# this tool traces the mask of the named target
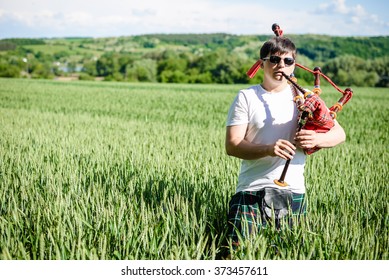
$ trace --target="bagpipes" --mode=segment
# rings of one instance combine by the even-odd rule
[[[311,73],[315,76],[314,85],[314,89],[311,91],[306,90],[297,84],[297,80],[293,74],[289,76],[282,72],[283,77],[286,78],[291,85],[294,95],[294,101],[300,113],[297,130],[298,133],[301,129],[313,130],[319,133],[323,133],[329,131],[335,124],[334,120],[336,119],[337,113],[341,111],[344,105],[351,99],[353,92],[351,88],[347,88],[343,91],[328,77],[322,73],[320,67],[316,67],[312,70],[300,64],[295,63],[296,66]],[[322,77],[334,87],[338,91],[343,95],[338,101],[337,103],[328,109],[325,103],[319,96],[322,92],[320,88],[320,77]],[[290,161],[288,158],[282,173],[279,179],[274,180],[274,184],[284,187],[289,185],[284,181]],[[251,67],[247,74],[251,79],[261,66],[261,58]],[[277,37],[281,37],[283,33],[278,24],[274,23],[272,26],[272,30]],[[321,149],[317,147],[314,147],[309,149],[305,149],[304,152],[309,155]]]

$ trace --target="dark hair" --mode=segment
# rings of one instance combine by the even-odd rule
[[[292,55],[294,59],[296,56],[296,48],[293,42],[289,39],[285,37],[273,37],[273,38],[264,43],[264,44],[261,48],[260,53],[260,57],[261,59],[266,57],[269,55],[273,55],[279,53],[279,54],[283,54],[288,52],[292,52]]]

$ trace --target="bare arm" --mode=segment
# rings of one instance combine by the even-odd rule
[[[311,130],[302,130],[296,134],[296,141],[298,146],[305,149],[308,148],[318,147],[319,148],[328,148],[333,147],[345,141],[346,137],[345,133],[343,129],[335,119],[335,124],[333,128],[331,128],[328,132],[324,133],[317,133]]]
[[[278,156],[284,159],[293,158],[294,152],[296,148],[293,144],[286,140],[280,139],[275,143],[270,145],[264,145],[256,144],[252,143],[245,139],[245,136],[247,128],[247,124],[242,124],[244,125],[228,126],[226,130],[226,140],[225,145],[227,154],[231,156],[237,157],[243,159],[250,160],[257,159],[268,156]]]

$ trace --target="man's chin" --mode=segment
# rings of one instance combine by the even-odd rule
[[[284,77],[283,78],[282,74],[276,74],[273,76],[276,81],[282,81]]]

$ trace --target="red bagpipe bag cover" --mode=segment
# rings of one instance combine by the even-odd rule
[[[300,105],[298,109],[302,112],[303,111],[309,111],[309,116],[307,121],[303,128],[307,130],[313,130],[318,133],[323,133],[329,131],[334,125],[334,120],[331,115],[330,112],[325,103],[317,94],[312,94],[307,97],[302,105]],[[305,149],[305,154],[311,154],[319,150],[321,148],[313,147],[315,148]]]

